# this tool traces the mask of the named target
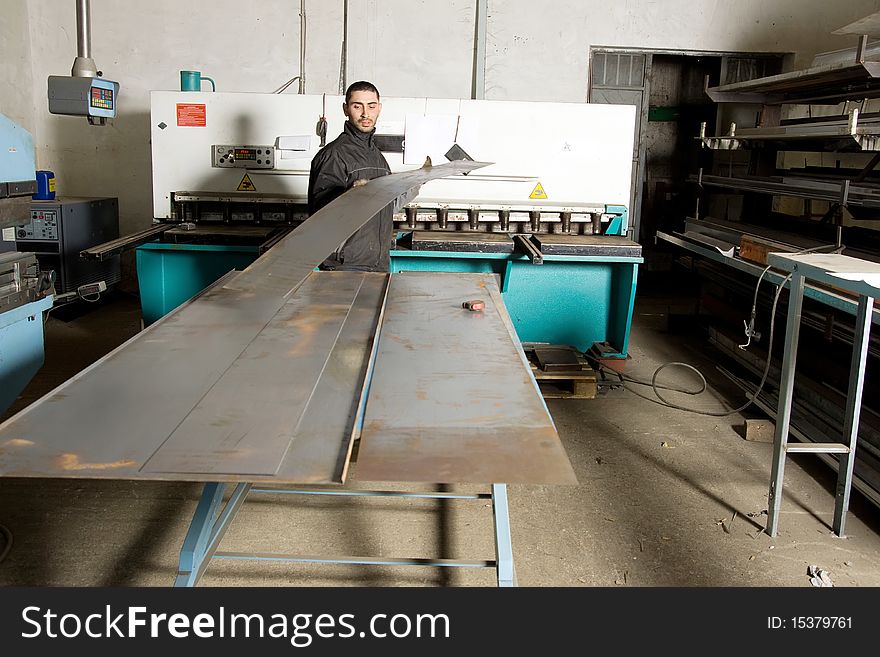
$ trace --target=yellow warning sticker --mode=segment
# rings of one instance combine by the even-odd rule
[[[237,191],[256,191],[256,188],[252,181],[247,173],[245,173],[242,179],[237,188]]]
[[[530,199],[549,199],[541,183],[538,182],[529,196]]]

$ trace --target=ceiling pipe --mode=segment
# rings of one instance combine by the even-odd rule
[[[91,56],[90,0],[76,0],[77,44],[77,56],[74,61],[70,74],[75,77],[96,77],[102,74],[97,70],[96,65]]]
[[[340,69],[338,91],[339,95],[343,95],[347,88],[347,57],[348,13],[349,5],[348,0],[343,0],[343,13],[342,40],[340,60]]]
[[[306,27],[307,23],[306,16],[306,7],[305,9],[306,0],[301,0],[300,23],[300,58],[299,67],[300,73],[298,87],[298,94],[305,94],[305,72],[306,50]]]
[[[487,28],[488,0],[477,0],[476,5],[475,30],[474,55],[473,65],[472,88],[472,99],[483,99],[485,94],[485,78],[486,56]]]

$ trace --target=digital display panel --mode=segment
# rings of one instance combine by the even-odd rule
[[[256,160],[256,152],[252,149],[234,149],[234,156],[236,160]]]
[[[91,87],[91,92],[90,103],[91,107],[112,111],[114,108],[113,90],[96,87]]]

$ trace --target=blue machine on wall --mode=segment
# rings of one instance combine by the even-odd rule
[[[41,274],[34,254],[8,251],[0,254],[0,414],[8,408],[43,364],[44,352],[42,312],[53,304],[51,281]],[[0,114],[0,227],[4,232],[4,243],[14,240],[14,227],[26,221],[30,215],[31,196],[37,191],[33,139],[28,132],[4,116]]]

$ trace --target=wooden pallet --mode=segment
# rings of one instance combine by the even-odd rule
[[[535,347],[526,346],[524,349],[534,375],[545,399],[594,399],[597,395],[597,376],[582,354],[573,349],[571,351],[573,356],[560,369],[545,369],[536,354]]]

